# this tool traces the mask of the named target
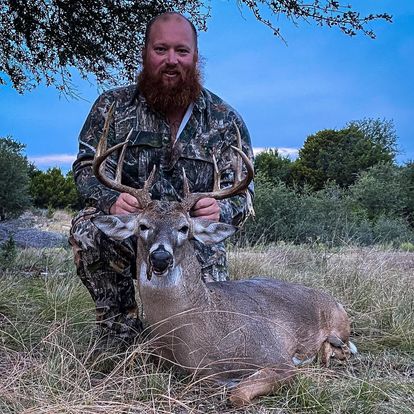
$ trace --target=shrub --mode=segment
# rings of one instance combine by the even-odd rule
[[[401,170],[397,167],[389,163],[380,163],[361,173],[354,185],[350,187],[350,196],[354,209],[364,211],[369,220],[376,220],[380,217],[386,215],[396,217],[401,216],[406,206],[406,199],[404,196],[401,183]]]
[[[71,172],[64,176],[59,168],[51,168],[44,172],[37,170],[33,172],[30,186],[30,190],[33,200],[35,206],[41,208],[46,208],[50,210],[61,208],[68,208],[77,209],[79,206],[79,199],[73,176]]]
[[[8,239],[1,245],[0,250],[0,266],[6,268],[12,265],[13,265],[14,262],[16,258],[17,253],[16,244],[14,239],[12,235],[10,235]]]
[[[17,216],[25,210],[30,204],[30,198],[28,189],[29,185],[29,164],[26,157],[22,153],[25,147],[24,145],[14,140],[10,137],[0,138],[0,220]]]

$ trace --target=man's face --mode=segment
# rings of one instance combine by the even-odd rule
[[[145,71],[160,82],[167,90],[178,86],[181,82],[185,82],[189,72],[195,69],[197,62],[197,53],[193,30],[188,22],[178,16],[173,16],[167,19],[160,19],[155,22],[151,28],[147,46],[143,52],[143,58]]]

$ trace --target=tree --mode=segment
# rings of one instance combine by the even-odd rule
[[[30,205],[30,199],[28,190],[29,184],[29,164],[26,157],[21,153],[26,146],[14,140],[10,137],[4,137],[0,139],[0,220],[5,220],[6,218],[18,216],[22,212]]]
[[[401,169],[401,185],[403,196],[405,200],[405,213],[412,227],[414,227],[414,161],[408,161]]]
[[[362,120],[352,121],[347,124],[346,128],[356,128],[368,139],[374,144],[378,145],[382,149],[390,154],[394,158],[397,152],[397,136],[393,120],[366,118]]]
[[[127,0],[86,1],[76,0],[0,0],[0,72],[4,74],[0,79],[0,84],[6,84],[6,77],[9,78],[14,88],[21,93],[31,89],[43,82],[69,94],[75,93],[71,82],[71,69],[76,68],[83,78],[87,78],[88,74],[93,74],[99,84],[108,83],[112,84],[133,79],[140,60],[145,28],[148,21],[157,14],[169,10],[186,13],[199,29],[205,29],[206,21],[209,16],[209,9],[202,0],[149,0],[145,1]],[[300,0],[238,0],[236,4],[247,6],[259,21],[270,27],[277,36],[281,37],[277,23],[280,15],[285,15],[287,19],[295,23],[299,21],[314,21],[319,25],[336,26],[344,33],[351,36],[360,31],[373,38],[375,33],[367,27],[372,20],[381,19],[391,21],[389,14],[370,14],[363,17],[350,6],[341,4],[338,0],[314,0],[307,2]],[[263,17],[270,15],[270,19]]]
[[[33,198],[33,202],[36,207],[43,208],[80,208],[78,193],[73,179],[73,175],[71,172],[64,176],[59,168],[54,168],[50,168],[45,172],[38,170],[33,171],[30,186],[30,192]]]
[[[303,184],[307,183],[315,190],[319,190],[323,188],[328,181],[333,181],[344,189],[354,183],[359,173],[381,162],[392,162],[394,158],[394,153],[389,151],[388,147],[381,144],[364,133],[361,129],[356,126],[351,126],[340,130],[322,130],[313,135],[309,136],[306,140],[303,147],[299,151],[299,157],[294,166],[294,170],[293,174],[296,182]]]
[[[256,173],[259,173],[267,177],[268,180],[274,183],[281,181],[286,184],[290,183],[292,164],[293,164],[289,157],[284,157],[279,154],[277,149],[268,149],[258,154],[255,158],[254,165]]]

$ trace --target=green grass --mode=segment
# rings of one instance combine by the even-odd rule
[[[230,253],[230,271],[233,278],[242,278],[248,275],[264,275],[297,282],[329,291],[346,307],[352,319],[353,339],[361,352],[347,363],[336,363],[324,370],[316,364],[303,368],[293,386],[283,388],[275,395],[261,398],[249,407],[237,410],[228,404],[226,388],[214,386],[182,374],[175,369],[158,363],[152,357],[148,343],[141,343],[118,355],[109,354],[97,360],[92,357],[95,345],[93,302],[75,274],[70,251],[63,249],[28,250],[18,251],[17,257],[0,271],[0,412],[6,414],[59,413],[230,413],[234,412],[259,413],[414,413],[414,253],[405,250],[395,251],[379,248],[345,248],[329,250],[317,245],[310,247],[280,245],[266,248],[256,247],[248,250],[232,249]]]

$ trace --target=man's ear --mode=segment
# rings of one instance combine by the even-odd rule
[[[133,235],[135,230],[138,217],[135,213],[134,215],[127,214],[123,215],[104,215],[95,217],[91,219],[92,223],[100,230],[109,237],[115,240],[123,240]]]
[[[225,223],[211,221],[206,219],[192,218],[193,228],[193,237],[197,240],[203,243],[208,245],[217,243],[222,241],[234,234],[237,229],[236,227]]]

